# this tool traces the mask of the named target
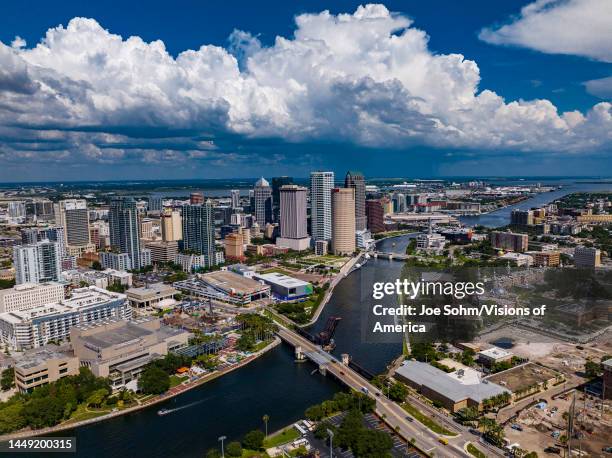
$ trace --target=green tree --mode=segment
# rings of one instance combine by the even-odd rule
[[[20,402],[10,402],[0,409],[0,433],[3,434],[18,430],[26,426],[27,421],[23,414],[23,404]]]
[[[103,267],[99,261],[94,261],[91,266],[92,268],[93,269],[99,271],[103,270]]]
[[[207,370],[211,371],[215,369],[219,365],[218,357],[214,355],[206,354],[202,354],[197,357],[195,361],[197,365]]]
[[[221,458],[221,456],[222,456],[220,451],[216,449],[209,449],[206,454],[206,458]]]
[[[358,458],[385,457],[390,457],[390,452],[393,446],[393,442],[390,436],[386,432],[374,430],[363,429],[357,437],[357,439],[351,448],[354,454]]]
[[[7,390],[13,387],[14,385],[14,368],[10,367],[12,368],[8,368],[3,371],[0,377],[0,388],[3,390]]]
[[[138,386],[141,391],[146,394],[161,394],[168,390],[170,386],[170,376],[162,369],[154,365],[145,368],[138,380]]]
[[[254,336],[249,332],[243,332],[241,336],[236,343],[236,347],[238,350],[247,352],[253,350],[256,342]]]
[[[55,397],[37,397],[27,402],[23,408],[23,415],[27,422],[32,428],[37,429],[55,425],[63,418],[65,406],[61,400]]]
[[[264,439],[264,433],[260,430],[252,430],[245,435],[242,441],[243,447],[250,450],[258,450],[262,448]]]
[[[95,391],[88,397],[86,402],[88,407],[92,407],[99,408],[102,404],[109,393],[104,387]]]
[[[320,421],[315,428],[314,432],[314,436],[318,439],[322,440],[328,437],[328,429],[335,433],[336,432],[336,428],[328,421]]]
[[[401,383],[397,382],[392,385],[389,389],[389,397],[396,402],[400,402],[404,401],[408,394],[408,390],[406,386]]]
[[[594,378],[599,376],[601,373],[601,365],[593,361],[590,360],[585,362],[585,373],[586,377],[590,378]]]
[[[234,441],[229,443],[225,449],[225,453],[230,457],[242,457],[243,453],[243,450],[241,445],[239,441]]]

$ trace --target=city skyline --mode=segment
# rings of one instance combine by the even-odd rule
[[[361,7],[358,2],[344,2],[331,10],[323,1],[285,6],[266,3],[257,6],[262,14],[249,14],[250,9],[180,4],[171,13],[166,25],[158,16],[153,27],[140,17],[162,13],[162,4],[143,12],[130,2],[122,3],[121,14],[111,7],[87,7],[71,2],[51,8],[35,1],[36,20],[20,9],[0,20],[0,61],[7,70],[0,80],[0,94],[6,102],[0,110],[0,181],[35,181],[73,179],[217,178],[274,175],[306,176],[308,170],[363,170],[370,176],[408,175],[415,176],[468,176],[477,167],[493,175],[594,175],[610,166],[611,131],[609,27],[612,11],[604,0],[584,0],[541,2],[518,1],[502,5],[476,1],[458,7],[441,0],[425,6],[392,1]],[[463,27],[455,31],[441,10],[458,17]],[[183,27],[199,20],[205,27]]]

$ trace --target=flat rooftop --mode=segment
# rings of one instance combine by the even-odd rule
[[[13,323],[20,323],[29,321],[33,319],[38,318],[66,313],[76,312],[89,306],[105,304],[115,300],[124,300],[126,296],[124,294],[111,292],[94,286],[75,289],[72,292],[72,297],[63,300],[57,303],[47,304],[27,310],[8,312],[0,314],[0,318],[5,321]]]
[[[162,293],[166,294],[172,292],[173,295],[177,292],[171,285],[167,285],[160,282],[156,283],[150,284],[144,287],[131,288],[126,291],[126,294],[131,295],[141,296],[162,294]]]
[[[310,283],[281,273],[275,272],[270,273],[262,274],[255,274],[254,277],[263,279],[265,281],[289,288],[301,287],[310,285]]]
[[[130,322],[126,322],[124,326],[117,327],[107,331],[103,331],[87,336],[81,336],[82,340],[98,348],[109,348],[130,343],[143,338],[143,337],[154,334],[154,332],[146,329]]]
[[[456,403],[466,399],[471,399],[476,402],[482,402],[483,400],[510,390],[491,382],[474,378],[473,374],[468,375],[465,380],[456,372],[452,374],[448,374],[443,371],[432,366],[430,364],[417,361],[406,361],[395,371],[398,375],[418,385],[425,386]]]
[[[263,285],[257,281],[229,271],[218,271],[199,275],[199,279],[215,288],[223,291],[229,294],[232,293],[240,295],[246,295],[255,294],[270,287],[266,285]]]
[[[505,358],[512,356],[512,353],[501,348],[495,346],[488,349],[479,351],[478,354],[494,360]]]
[[[46,345],[47,346],[40,347],[36,349],[25,352],[16,363],[15,367],[19,369],[30,369],[38,366],[51,359],[56,359],[71,358],[75,355],[70,351],[68,346]]]

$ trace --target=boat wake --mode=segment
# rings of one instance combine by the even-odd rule
[[[156,413],[160,416],[166,415],[172,413],[185,409],[192,407],[208,400],[210,398],[208,398],[197,401],[181,406],[175,408],[167,409],[161,409]]]

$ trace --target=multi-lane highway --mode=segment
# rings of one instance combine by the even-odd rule
[[[279,326],[278,335],[285,341],[295,347],[301,347],[305,353],[316,354],[317,361],[326,361],[325,370],[333,375],[349,387],[358,391],[367,392],[369,396],[376,400],[376,413],[392,428],[408,441],[415,440],[415,445],[420,449],[429,453],[435,450],[435,456],[452,458],[472,456],[464,450],[465,443],[474,438],[463,428],[456,427],[451,429],[457,431],[457,436],[452,437],[438,435],[419,422],[412,419],[401,406],[385,397],[381,391],[366,379],[350,368],[344,365],[334,357],[303,337],[286,328]],[[439,440],[441,436],[448,440],[448,445],[442,444]]]

